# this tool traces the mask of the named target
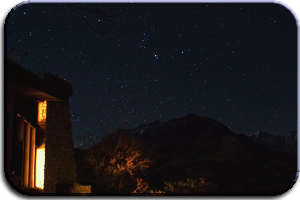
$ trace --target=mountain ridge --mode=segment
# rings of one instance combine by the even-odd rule
[[[133,129],[121,130],[119,131],[129,132],[130,137],[134,137],[145,142],[145,149],[150,149],[155,148],[162,159],[156,161],[149,171],[149,177],[151,177],[151,187],[157,189],[163,190],[162,183],[186,180],[188,178],[197,179],[203,177],[208,179],[217,184],[221,193],[245,193],[268,192],[274,193],[284,190],[292,185],[294,181],[297,169],[297,160],[295,156],[289,153],[276,151],[268,148],[260,144],[244,134],[236,134],[223,124],[207,116],[203,117],[190,113],[183,117],[171,119],[166,122],[154,121],[153,123],[141,125]],[[294,141],[291,134],[289,141]],[[157,159],[156,155],[150,159]],[[261,135],[269,135],[264,133]]]
[[[297,153],[297,132],[295,131],[291,131],[288,133],[284,135],[272,135],[267,132],[263,132],[257,131],[251,135],[249,136],[252,140],[261,145],[269,149],[275,150],[278,151],[282,151],[290,153],[294,155],[298,154]]]

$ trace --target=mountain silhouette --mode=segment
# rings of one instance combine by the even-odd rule
[[[203,177],[218,185],[218,193],[257,193],[280,194],[289,189],[294,183],[297,170],[297,160],[296,156],[288,153],[271,150],[257,143],[247,136],[243,134],[236,134],[223,124],[207,116],[199,116],[191,113],[181,118],[175,118],[165,122],[156,121],[149,124],[144,124],[130,130],[130,136],[144,141],[146,149],[156,149],[159,156],[155,156],[151,159],[159,158],[149,170],[149,183],[152,188],[163,190],[164,182],[185,181],[187,178],[196,179]]]

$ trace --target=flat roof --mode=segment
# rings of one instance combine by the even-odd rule
[[[39,101],[45,101],[43,100],[52,101],[64,101],[68,102],[73,93],[72,85],[71,83],[60,78],[50,73],[45,73],[44,76],[39,76],[30,71],[26,69],[21,65],[17,63],[10,58],[6,57],[5,62],[5,80],[6,78],[5,84],[10,83],[10,89],[12,89],[17,93],[22,96],[23,96],[35,99]],[[7,85],[6,85],[5,89],[7,89]]]

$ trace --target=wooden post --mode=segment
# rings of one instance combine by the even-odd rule
[[[17,140],[18,146],[19,144],[22,148],[22,163],[21,170],[22,168],[21,172],[22,182],[22,186],[24,186],[24,129],[25,131],[24,126],[24,118],[20,116],[19,115],[18,130],[18,135]]]
[[[23,117],[19,117],[18,124],[18,130],[17,143],[19,146],[23,146],[24,134],[24,119]]]
[[[30,145],[30,159],[29,176],[29,186],[32,188],[34,188],[35,172],[35,144],[36,128],[32,128],[31,131],[31,136],[30,140],[31,138]]]
[[[24,143],[25,146],[24,151],[24,164],[23,175],[24,173],[23,182],[23,186],[27,188],[29,183],[29,165],[30,149],[30,132],[31,124],[29,123],[26,124]]]

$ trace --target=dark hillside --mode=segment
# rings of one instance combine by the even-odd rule
[[[147,149],[156,149],[157,153],[160,157],[148,171],[148,176],[150,187],[161,190],[163,190],[164,186],[163,182],[169,182],[182,181],[188,178],[195,179],[203,177],[218,185],[218,192],[225,193],[279,193],[293,185],[296,173],[296,157],[288,153],[275,151],[267,148],[257,143],[250,138],[242,134],[236,134],[224,125],[215,120],[208,117],[201,117],[193,114],[189,114],[179,119],[172,119],[166,122],[162,122],[156,121],[150,124],[145,124],[130,130],[130,136],[144,141]],[[156,155],[152,155],[152,159],[156,159]]]

